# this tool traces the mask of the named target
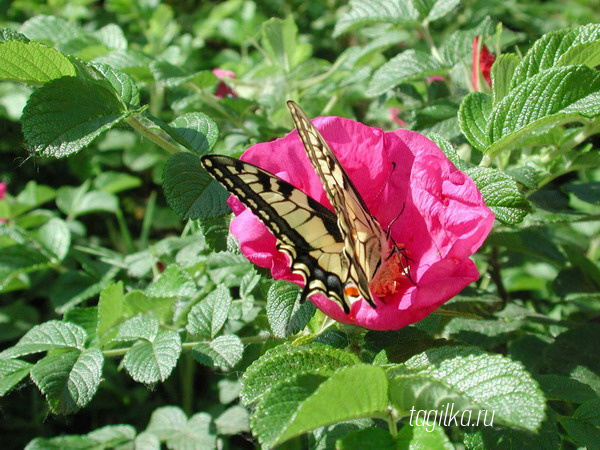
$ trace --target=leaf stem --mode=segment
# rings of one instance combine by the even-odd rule
[[[509,295],[505,288],[502,280],[501,271],[501,267],[499,259],[499,252],[497,246],[493,246],[489,260],[490,268],[491,268],[490,275],[496,286],[498,291],[498,294],[502,300],[503,305],[506,305],[510,299]]]
[[[181,400],[182,408],[187,415],[191,416],[193,412],[194,388],[194,377],[196,365],[192,353],[187,353],[182,356],[182,363],[181,381],[182,385],[181,394],[182,398]]]
[[[145,138],[149,140],[168,152],[172,154],[180,153],[182,150],[176,145],[157,133],[146,126],[141,122],[136,114],[133,114],[125,118],[125,122],[141,135]]]
[[[398,433],[397,422],[398,419],[393,408],[390,408],[387,419],[389,431],[391,436],[395,438],[396,437]]]
[[[430,49],[432,55],[437,61],[442,62],[442,59],[436,46],[429,30],[429,26],[428,22],[422,22],[420,29],[422,33],[424,39]]]

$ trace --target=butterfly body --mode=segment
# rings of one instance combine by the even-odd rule
[[[277,238],[277,249],[289,256],[292,272],[301,275],[306,283],[300,299],[304,300],[315,293],[321,293],[341,306],[346,313],[350,312],[351,304],[363,297],[372,307],[376,306],[370,287],[371,283],[388,278],[390,269],[397,267],[398,247],[370,213],[362,198],[327,143],[302,110],[293,102],[287,102],[310,161],[319,177],[334,211],[330,210],[286,181],[252,164],[225,156],[209,155],[202,157],[201,161],[209,173],[222,184],[259,218]]]

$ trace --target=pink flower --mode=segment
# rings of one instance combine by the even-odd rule
[[[473,41],[472,48],[472,80],[473,86],[476,91],[479,90],[479,74],[481,73],[489,86],[491,86],[491,78],[490,76],[491,68],[496,58],[494,54],[489,51],[485,44],[479,45],[479,35],[476,35]]]
[[[427,82],[431,83],[437,81],[441,81],[441,82],[445,81],[445,78],[442,76],[435,75],[427,77]]]
[[[7,184],[3,182],[0,182],[0,200],[3,199],[7,191]]]
[[[371,291],[382,296],[375,299],[377,308],[373,308],[364,300],[353,302],[350,314],[345,314],[339,305],[320,294],[311,295],[310,300],[327,315],[338,321],[380,330],[397,329],[422,319],[479,277],[476,266],[469,258],[481,245],[492,227],[494,215],[486,206],[479,191],[469,177],[457,169],[434,143],[419,133],[403,129],[387,132],[347,119],[336,117],[324,117],[313,121],[333,150],[360,193],[369,209],[384,229],[392,222],[391,233],[393,240],[404,247],[410,258],[410,274],[416,285],[401,274],[391,289],[382,289],[371,282]],[[250,147],[241,158],[275,174],[299,188],[316,200],[331,208],[318,176],[311,165],[296,130],[283,138]],[[288,280],[302,286],[303,278],[290,272],[288,257],[275,249],[275,236],[233,195],[228,201],[235,214],[230,230],[240,243],[242,252],[256,265],[270,269],[274,278]]]
[[[389,113],[389,116],[390,120],[402,127],[406,126],[408,123],[398,117],[398,114],[403,110],[399,108],[390,108],[388,109]]]
[[[219,98],[223,98],[229,95],[233,97],[237,97],[237,94],[222,80],[217,86],[215,92],[215,96]],[[218,68],[211,70],[215,76],[220,79],[223,80],[227,78],[235,78],[235,73],[231,71]]]

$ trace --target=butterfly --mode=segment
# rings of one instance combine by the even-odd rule
[[[291,271],[302,276],[305,285],[300,298],[301,303],[316,292],[338,303],[347,315],[353,303],[361,298],[375,309],[376,303],[369,286],[375,279],[389,277],[388,268],[398,267],[398,256],[403,258],[400,264],[407,275],[407,259],[403,247],[397,245],[390,236],[390,226],[386,231],[371,214],[359,193],[328,144],[301,108],[294,101],[287,101],[294,122],[309,159],[321,182],[334,211],[330,210],[289,183],[273,174],[250,163],[222,155],[205,155],[200,160],[207,171],[257,216],[277,238],[277,249],[287,255],[291,262]]]

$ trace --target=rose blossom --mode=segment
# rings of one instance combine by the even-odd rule
[[[395,242],[404,247],[410,259],[410,277],[414,283],[401,273],[383,298],[375,298],[377,309],[361,299],[353,303],[349,314],[345,314],[339,305],[320,294],[311,295],[310,300],[327,315],[338,321],[380,330],[397,329],[422,319],[479,277],[476,266],[469,258],[481,245],[490,231],[494,218],[471,179],[456,168],[434,143],[419,133],[403,129],[387,132],[347,119],[336,117],[325,117],[312,120],[331,147],[372,213],[385,231],[392,221],[391,235]],[[240,159],[254,164],[284,179],[327,207],[331,208],[319,178],[309,161],[296,129],[283,138],[251,146]],[[276,237],[238,200],[233,195],[227,201],[236,215],[229,229],[239,241],[243,254],[258,266],[269,268],[274,278],[291,281],[303,287],[303,278],[291,272],[288,257],[276,249]],[[371,291],[381,293],[382,289],[371,284]]]
[[[489,86],[491,86],[491,68],[496,58],[494,54],[490,52],[485,44],[482,44],[479,48],[479,35],[476,35],[473,41],[472,48],[472,80],[473,86],[476,91],[479,90],[479,73],[481,73]]]
[[[229,95],[233,97],[237,97],[237,95],[224,81],[220,81],[215,91],[215,96],[219,98],[223,98]],[[218,68],[216,68],[211,71],[215,76],[221,80],[228,78],[235,78],[235,73],[231,71]]]

